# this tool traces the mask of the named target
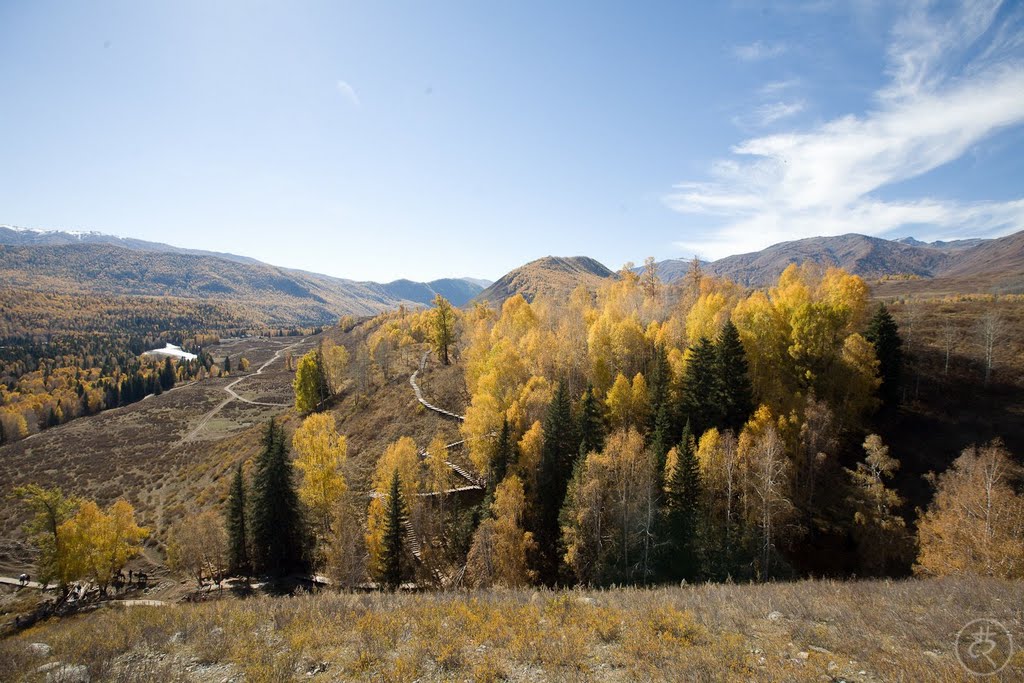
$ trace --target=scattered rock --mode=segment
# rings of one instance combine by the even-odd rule
[[[807,647],[811,651],[821,654],[829,655],[833,653],[828,650],[819,646],[811,645]]]
[[[796,654],[796,658],[800,660],[807,660],[809,657],[809,652],[805,651],[801,651]]]
[[[83,665],[62,664],[47,672],[45,681],[48,683],[89,683],[90,679],[87,667]]]
[[[768,621],[776,622],[782,619],[783,615],[781,612],[775,611],[771,611],[767,616]]]
[[[167,642],[170,644],[182,644],[185,640],[185,633],[182,631],[178,631],[171,635]]]
[[[329,668],[329,662],[322,661],[317,663],[316,663],[309,667],[306,672],[306,675],[312,677],[324,672]]]
[[[52,649],[48,644],[40,642],[36,642],[28,644],[28,651],[32,654],[41,657],[49,657]]]

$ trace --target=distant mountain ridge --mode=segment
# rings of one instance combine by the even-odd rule
[[[224,300],[246,305],[267,323],[278,324],[330,323],[345,314],[370,315],[402,306],[429,305],[439,293],[457,306],[463,306],[485,288],[477,280],[446,278],[424,283],[400,280],[388,283],[362,282],[269,265],[249,257],[175,247],[165,244],[88,232],[39,230],[0,226],[0,280],[7,286],[39,290],[91,292],[104,294],[166,296]]]
[[[197,250],[91,232],[44,231],[0,226],[0,279],[6,286],[44,291],[68,291],[198,298],[238,302],[271,324],[329,323],[344,314],[369,315],[401,306],[430,305],[438,293],[460,307],[476,301],[496,306],[517,293],[531,301],[539,295],[564,298],[581,284],[593,290],[616,273],[590,257],[543,257],[512,270],[494,283],[470,278],[444,278],[425,283],[402,279],[386,283],[362,282],[269,265],[248,257]],[[887,296],[918,291],[941,291],[953,293],[1024,292],[1024,231],[1006,237],[925,243],[912,237],[890,240],[856,234],[809,238],[776,244],[759,251],[701,263],[703,271],[752,287],[770,286],[790,263],[812,262],[825,267],[838,267],[876,282],[876,292]],[[693,262],[688,259],[668,259],[655,264],[662,280],[670,283],[686,276]]]
[[[760,287],[772,284],[789,264],[811,262],[826,267],[839,267],[868,279],[904,276],[926,280],[951,278],[970,285],[970,291],[983,291],[990,288],[1016,292],[1024,291],[1024,231],[1000,238],[974,239],[927,243],[911,238],[891,240],[855,234],[809,238],[776,244],[757,252],[730,256],[711,262],[701,262],[704,271],[747,286]],[[690,268],[690,260],[671,259],[656,263],[659,276],[663,281],[672,282],[685,276]]]
[[[77,244],[98,244],[121,247],[130,250],[212,256],[241,263],[255,264],[262,263],[254,258],[234,254],[176,247],[171,245],[132,238],[124,238],[93,231],[74,231],[26,228],[0,224],[0,244],[15,246],[59,246]]]

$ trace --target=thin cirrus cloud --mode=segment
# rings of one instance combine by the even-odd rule
[[[343,80],[336,80],[336,88],[349,103],[356,107],[360,106],[360,100],[354,88],[347,82]]]
[[[762,127],[771,125],[800,113],[806,109],[806,104],[802,99],[790,102],[783,101],[766,103],[754,109],[750,116],[736,118],[736,124],[743,126],[750,125]]]
[[[796,78],[768,82],[759,88],[758,92],[763,96],[768,97],[776,96],[783,92],[796,88],[801,84],[800,79]]]
[[[850,114],[807,128],[747,139],[732,147],[730,157],[713,162],[705,180],[679,182],[663,201],[679,213],[717,218],[722,225],[714,234],[677,241],[679,249],[712,258],[762,248],[777,242],[818,235],[835,235],[850,232],[884,236],[913,227],[920,238],[934,238],[1004,234],[1024,228],[1024,198],[1008,201],[967,201],[938,197],[884,200],[874,194],[882,188],[926,173],[959,158],[974,145],[998,130],[1024,122],[1024,62],[1017,48],[1021,32],[997,26],[998,2],[965,3],[952,18],[940,20],[914,8],[893,30],[887,53],[887,80],[875,94],[876,106],[861,114]],[[762,107],[761,120],[787,116],[787,108],[782,103]],[[976,55],[955,69],[951,61],[956,53]]]
[[[736,46],[733,50],[734,55],[741,61],[750,62],[761,61],[781,56],[786,52],[787,48],[785,44],[768,42],[758,40],[749,44]]]

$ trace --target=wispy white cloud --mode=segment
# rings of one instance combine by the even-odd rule
[[[772,102],[761,105],[754,110],[751,118],[745,118],[743,121],[747,123],[752,123],[758,126],[768,126],[800,113],[805,110],[806,106],[804,101],[800,100],[789,102]]]
[[[735,46],[733,52],[736,57],[742,61],[750,62],[766,60],[780,56],[786,52],[787,46],[783,43],[772,43],[759,40],[749,44]]]
[[[1024,63],[1018,51],[978,44],[986,35],[1003,36],[1004,46],[1012,46],[1015,37],[993,27],[997,14],[991,1],[965,4],[955,16],[940,21],[916,6],[894,29],[888,52],[888,81],[876,94],[877,105],[871,111],[844,116],[813,127],[748,139],[733,147],[731,157],[713,163],[707,180],[679,183],[664,201],[678,212],[719,217],[725,224],[714,237],[680,241],[679,248],[712,257],[765,247],[771,243],[815,235],[855,232],[882,235],[911,228],[922,237],[956,236],[958,230],[979,234],[1000,234],[1024,228],[1024,200],[966,202],[928,196],[908,201],[884,201],[874,194],[884,187],[925,173],[954,160],[995,131],[1024,122]],[[970,50],[979,56],[953,70],[949,53]],[[789,115],[781,102],[762,111],[762,120]]]
[[[758,91],[762,96],[769,97],[776,96],[783,92],[791,90],[800,86],[801,80],[797,78],[790,79],[771,81],[760,87]]]
[[[347,82],[343,80],[338,80],[336,83],[336,88],[349,103],[355,106],[360,106],[360,100],[354,88]]]

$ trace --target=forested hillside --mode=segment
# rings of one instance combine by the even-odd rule
[[[810,264],[788,267],[772,287],[754,291],[696,270],[674,285],[624,269],[593,292],[581,284],[567,299],[510,297],[497,309],[481,305],[458,312],[441,299],[433,310],[384,314],[359,326],[359,336],[309,352],[296,364],[296,409],[307,417],[292,435],[269,425],[244,498],[256,507],[288,505],[305,511],[283,541],[267,528],[254,529],[256,547],[274,548],[271,555],[249,557],[259,572],[313,566],[345,584],[475,585],[601,585],[828,575],[889,576],[976,571],[1002,577],[1024,573],[1024,506],[1012,488],[1017,472],[996,421],[976,422],[978,441],[963,444],[919,434],[914,451],[906,451],[925,412],[943,406],[919,378],[936,371],[924,350],[934,341],[918,316],[902,330],[886,306],[870,301],[868,286],[859,276]],[[400,391],[403,368],[417,368],[415,356],[424,343],[432,344],[432,363],[460,370],[468,400],[464,411],[448,396],[441,409],[417,392],[425,407],[460,424],[463,441],[411,429],[353,464],[347,454],[377,434],[353,436],[354,414],[331,410],[336,401],[361,401],[372,414],[376,398]],[[981,389],[977,404],[1009,397],[1020,406],[1020,388],[975,365],[963,366],[958,353],[956,374]],[[974,506],[985,492],[975,486],[977,473],[994,466],[998,502],[981,517],[957,515],[956,506]],[[299,474],[291,503],[265,498],[287,459],[290,443]],[[977,301],[1004,323],[1010,299]],[[927,488],[920,476],[931,470],[944,473]],[[401,421],[396,402],[380,418]]]
[[[299,328],[264,328],[249,308],[225,302],[206,302],[194,299],[51,292],[4,288],[0,290],[0,444],[16,441],[38,431],[107,408],[122,406],[172,387],[178,382],[219,375],[222,370],[203,349],[224,337],[258,334],[279,336],[313,331]],[[163,346],[170,342],[201,355],[196,362],[149,360],[139,354]]]

